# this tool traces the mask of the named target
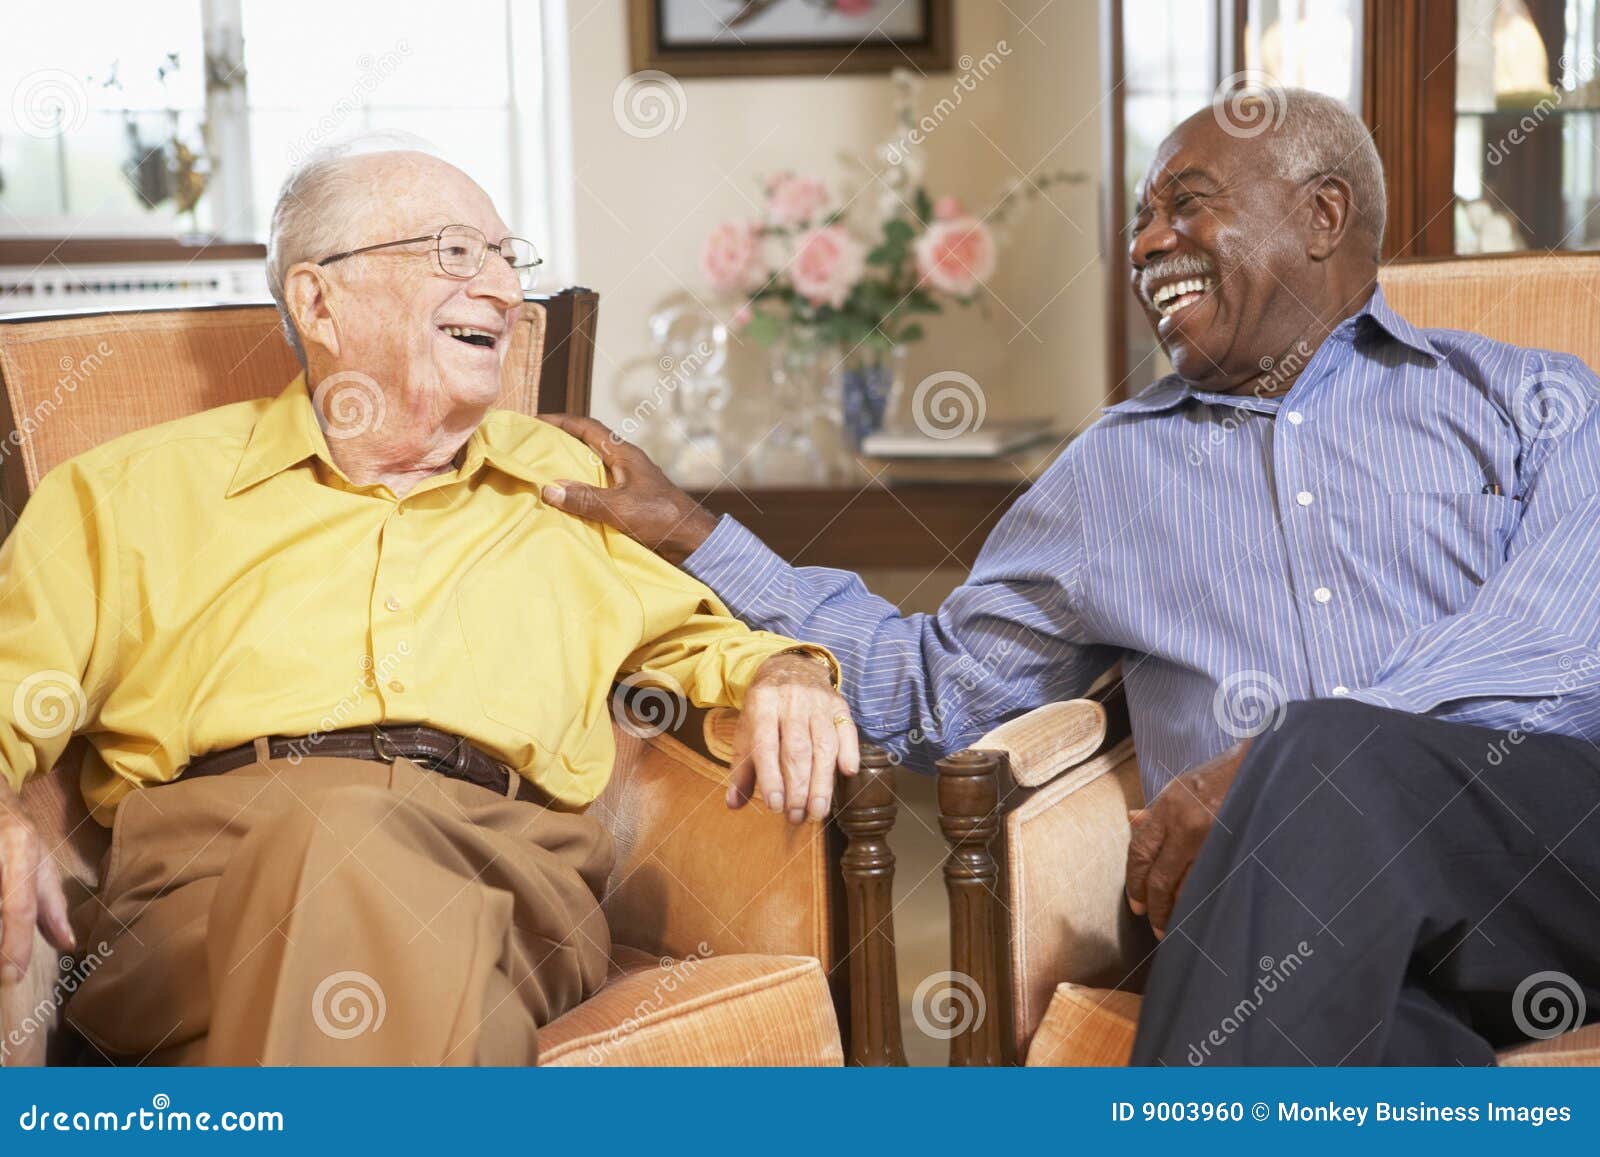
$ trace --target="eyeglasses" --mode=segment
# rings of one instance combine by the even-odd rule
[[[525,239],[509,236],[492,245],[480,230],[466,225],[447,225],[434,234],[409,238],[366,246],[332,255],[317,262],[318,266],[326,266],[353,256],[393,247],[431,242],[439,269],[448,276],[459,279],[471,279],[479,274],[490,251],[497,253],[516,272],[523,287],[531,288],[532,270],[543,263],[533,244]]]

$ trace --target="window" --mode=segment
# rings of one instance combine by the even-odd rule
[[[318,146],[367,130],[401,130],[421,137],[484,185],[511,226],[553,251],[545,110],[543,5],[518,0],[451,0],[446,12],[433,0],[333,3],[323,0],[145,0],[124,6],[68,0],[31,9],[25,35],[0,37],[0,91],[14,96],[0,103],[0,237],[163,237],[194,233],[227,241],[264,242],[275,193],[288,170]]]

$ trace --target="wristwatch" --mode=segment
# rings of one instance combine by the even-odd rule
[[[785,649],[775,653],[772,657],[792,655],[808,658],[823,665],[828,670],[830,681],[836,691],[841,687],[841,672],[836,659],[826,650],[816,646],[804,645]]]

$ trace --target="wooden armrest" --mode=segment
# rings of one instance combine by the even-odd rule
[[[1130,807],[1138,805],[1137,772],[1120,697],[1112,693],[1103,701],[1079,700],[1049,705],[995,729],[972,747],[938,761],[941,826],[949,846],[945,872],[950,905],[952,968],[986,1013],[951,1039],[951,1065],[1010,1065],[1022,1054],[1057,982],[1090,982],[1118,969],[1139,933],[1121,900]],[[995,836],[1006,833],[997,850]]]
[[[1101,702],[1087,697],[1045,705],[997,727],[970,746],[975,749],[995,752],[1007,757],[1013,782],[1024,787],[1041,787],[1064,772],[1082,763],[1103,747],[1108,733],[1108,714]]]

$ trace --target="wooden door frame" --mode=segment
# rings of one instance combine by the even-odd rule
[[[1454,141],[1456,85],[1457,0],[1365,0],[1363,18],[1363,115],[1377,146],[1387,182],[1388,219],[1382,253],[1383,259],[1450,256],[1454,248]]]

